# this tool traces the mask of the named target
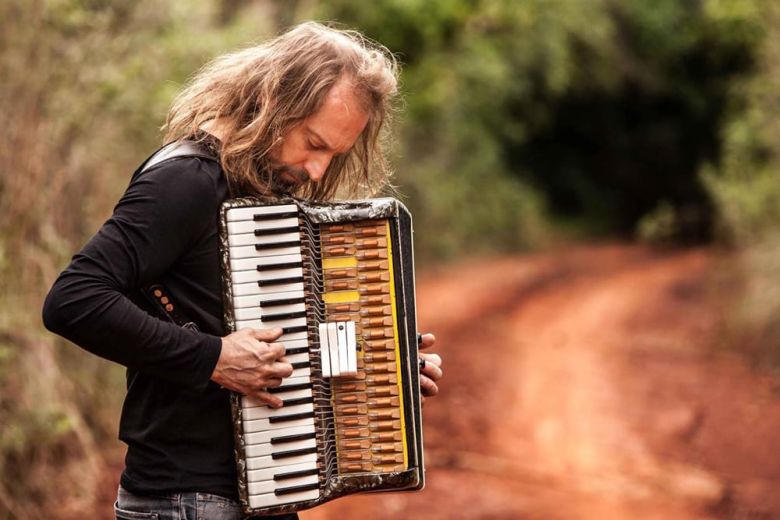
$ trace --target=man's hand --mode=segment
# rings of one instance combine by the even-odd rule
[[[441,357],[437,354],[433,353],[425,353],[419,352],[419,358],[424,361],[424,367],[421,369],[420,382],[423,403],[426,396],[431,397],[437,395],[439,390],[436,382],[442,378],[443,374],[441,367],[442,361]],[[428,333],[422,335],[419,347],[420,351],[431,347],[435,344],[435,335]]]
[[[291,376],[293,366],[284,358],[285,348],[282,343],[272,343],[282,335],[282,329],[273,329],[265,330],[245,328],[222,338],[222,348],[220,356],[210,379],[224,387],[244,395],[252,396],[276,408],[282,407],[282,400],[266,391],[266,389],[280,386],[283,378]]]

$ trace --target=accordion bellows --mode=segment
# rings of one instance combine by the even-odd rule
[[[424,479],[411,220],[408,210],[395,199],[387,198],[320,204],[288,198],[270,201],[247,198],[225,201],[220,212],[220,235],[226,330],[231,332],[243,328],[284,328],[281,339],[295,371],[272,391],[286,403],[279,409],[272,409],[255,400],[235,394],[231,397],[240,498],[246,514],[279,514],[310,508],[338,497],[359,492],[422,489]]]

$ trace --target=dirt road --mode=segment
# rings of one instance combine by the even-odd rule
[[[607,246],[532,257],[485,261],[427,275],[417,282],[421,329],[435,331],[446,366],[441,395],[427,404],[424,417],[428,485],[423,492],[346,498],[300,516],[305,520],[347,518],[437,518],[629,519],[780,518],[780,402],[776,382],[747,368],[743,360],[721,349],[720,293],[709,281],[716,264],[705,251],[662,253],[631,247]]]

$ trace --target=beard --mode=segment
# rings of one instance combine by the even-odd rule
[[[290,167],[286,165],[272,165],[270,168],[270,188],[273,193],[277,195],[291,195],[301,186],[308,181],[308,175],[304,170]]]

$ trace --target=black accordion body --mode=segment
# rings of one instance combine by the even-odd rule
[[[240,499],[247,514],[276,514],[306,509],[347,494],[369,491],[391,491],[421,489],[424,478],[411,222],[410,214],[400,202],[389,198],[321,205],[288,198],[271,202],[254,199],[236,199],[224,203],[219,217],[226,329],[231,332],[243,328],[284,328],[281,338],[295,371],[277,388],[269,389],[285,402],[281,409],[272,409],[251,397],[232,395]]]

